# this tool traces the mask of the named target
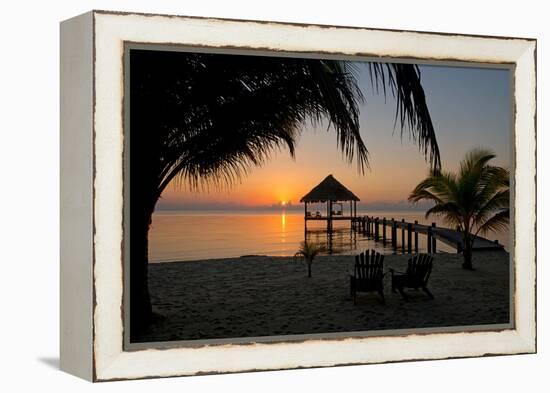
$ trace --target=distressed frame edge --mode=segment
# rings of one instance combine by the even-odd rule
[[[536,160],[537,150],[537,100],[536,96],[537,80],[537,44],[536,40],[527,44],[525,50],[517,60],[516,65],[517,70],[514,85],[515,89],[514,94],[515,113],[514,130],[516,154],[515,158],[514,195],[514,209],[520,209],[524,214],[514,213],[514,238],[515,246],[514,253],[516,273],[515,275],[516,303],[523,306],[515,309],[516,328],[530,353],[537,353],[537,312],[536,308],[537,282],[537,252],[536,248],[537,222],[537,164]],[[520,264],[516,263],[525,252],[529,260]],[[522,276],[522,280],[518,279],[518,274]],[[527,239],[527,234],[533,234]],[[533,215],[529,214],[531,208]]]
[[[211,21],[247,23],[294,26],[297,27],[316,27],[325,29],[329,29],[333,28],[338,29],[348,29],[365,30],[387,32],[408,33],[431,34],[452,37],[457,36],[477,38],[483,38],[509,40],[519,40],[536,41],[536,37],[521,37],[517,36],[513,37],[507,36],[477,34],[455,33],[421,30],[396,29],[375,27],[368,27],[353,25],[335,25],[316,23],[275,21],[256,19],[229,18],[176,14],[154,13],[127,11],[118,11],[99,9],[95,9],[90,12],[100,15],[140,16],[188,19]]]
[[[88,12],[64,21],[59,24],[60,62],[60,217],[60,266],[59,297],[60,313],[59,317],[60,329],[59,351],[61,370],[90,381],[95,379],[93,344],[93,293],[94,289],[93,276],[93,149],[93,107],[94,95],[93,88],[94,72],[93,67],[94,48],[93,26],[94,12]]]
[[[525,330],[523,326],[516,326],[515,335],[516,343],[520,346],[511,352],[501,351],[493,353],[485,353],[461,355],[455,357],[466,357],[492,355],[514,354],[525,353],[532,353],[536,351],[536,315],[532,315],[534,324],[529,331]],[[109,369],[116,369],[120,366],[119,362],[125,362],[124,356],[116,356],[108,367],[100,369],[99,377],[93,379],[100,380],[113,380],[118,379],[158,377],[166,376],[189,375],[194,375],[204,373],[202,372],[192,372],[188,374],[182,372],[160,375],[156,374],[152,375],[136,376],[118,376],[108,373]],[[528,55],[534,61],[530,63],[533,65],[535,74],[533,79],[535,80],[535,89],[536,87],[536,58],[529,53],[536,53],[536,40],[528,40],[526,42],[527,46],[524,54]],[[426,358],[418,358],[414,357],[409,359],[401,357],[397,360],[392,361],[424,360],[449,358],[454,356],[442,356],[438,357],[430,356]],[[253,371],[254,369],[240,370],[212,371],[212,373]],[[355,363],[344,363],[347,364],[363,364],[372,363],[391,362],[392,360],[386,361],[378,361]],[[535,140],[535,153],[536,151],[536,122],[531,129]],[[327,365],[309,365],[304,367],[314,367],[335,366],[340,364],[331,364]],[[536,120],[536,98],[531,96],[534,106],[534,115]],[[267,368],[264,370],[276,369],[297,368],[294,366],[289,367]],[[536,266],[530,266],[535,269],[533,278],[536,282]],[[269,22],[276,25],[285,25],[287,24],[276,22]],[[535,302],[535,296],[527,300]],[[536,226],[536,215],[532,220]],[[513,129],[517,129],[517,119]],[[534,164],[535,176],[536,174],[536,161]],[[468,36],[466,35],[453,35],[451,36]],[[531,45],[532,51],[527,50]],[[370,29],[357,28],[357,29],[370,30]],[[536,188],[536,182],[532,185]],[[536,249],[533,257],[536,257]],[[505,39],[501,37],[496,37],[499,39]],[[424,33],[429,35],[434,33]],[[531,90],[528,94],[532,95]],[[108,13],[110,16],[114,13]],[[527,319],[531,318],[527,315]],[[169,17],[174,19],[174,16]],[[399,35],[399,32],[394,33]],[[192,17],[185,17],[192,19]],[[517,139],[516,146],[517,148]],[[536,207],[536,198],[535,205]]]

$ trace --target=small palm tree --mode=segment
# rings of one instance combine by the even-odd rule
[[[432,171],[428,177],[419,183],[409,196],[408,200],[415,203],[424,200],[432,201],[436,204],[426,212],[426,218],[432,214],[443,216],[447,224],[457,228],[462,232],[463,244],[464,268],[472,270],[472,255],[473,241],[478,234],[496,231],[506,228],[509,222],[509,204],[510,200],[509,181],[510,175],[508,170],[504,168],[490,165],[489,162],[496,156],[491,151],[483,149],[472,149],[462,161],[458,173],[454,173],[442,171]]]
[[[295,257],[300,256],[304,257],[308,268],[308,278],[311,278],[311,267],[313,262],[315,258],[323,249],[315,243],[308,242],[306,241],[301,242],[299,251],[295,255]]]

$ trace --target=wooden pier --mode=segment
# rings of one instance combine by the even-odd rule
[[[457,253],[461,253],[463,249],[462,235],[459,231],[447,228],[438,228],[435,223],[428,225],[420,224],[416,221],[413,223],[407,222],[403,219],[399,221],[393,218],[389,219],[369,216],[362,216],[354,218],[353,225],[354,230],[372,238],[376,241],[386,242],[390,241],[394,250],[400,249],[403,253],[410,253],[414,252],[418,253],[418,233],[427,236],[427,253],[437,253],[437,242],[439,241],[451,247],[456,249]],[[502,250],[503,246],[496,241],[493,241],[477,236],[473,240],[473,251],[486,250]],[[387,236],[387,227],[389,230],[389,240]],[[400,237],[400,244],[397,243]]]

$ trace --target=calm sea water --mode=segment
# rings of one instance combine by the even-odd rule
[[[303,212],[292,211],[266,212],[194,211],[162,211],[155,212],[149,236],[149,258],[150,262],[184,261],[236,257],[247,255],[291,256],[295,254],[305,237]],[[325,253],[340,254],[355,254],[368,248],[373,248],[387,254],[394,252],[390,243],[382,244],[350,230],[350,221],[335,222],[332,236],[328,236],[326,230],[326,222],[308,221],[307,240],[315,242],[327,248]],[[416,220],[425,225],[435,221],[437,226],[445,226],[441,220],[431,218],[426,220],[422,212],[416,211],[372,211],[364,212],[358,211],[358,215],[366,214],[376,217],[399,220],[404,219],[409,222]],[[509,233],[491,233],[485,237],[492,240],[496,239],[508,249]],[[455,252],[455,250],[438,241],[438,252]],[[419,251],[426,251],[426,237],[419,234]],[[398,245],[402,235],[398,230]],[[389,239],[390,233],[389,227],[387,233]]]

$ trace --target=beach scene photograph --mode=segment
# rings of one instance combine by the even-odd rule
[[[126,335],[130,343],[203,342],[293,340],[361,335],[408,334],[412,332],[495,330],[511,327],[513,254],[510,184],[514,161],[512,137],[513,110],[511,69],[505,66],[405,61],[241,52],[241,53],[143,46],[130,47],[125,58],[125,135],[124,254]]]

